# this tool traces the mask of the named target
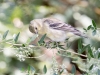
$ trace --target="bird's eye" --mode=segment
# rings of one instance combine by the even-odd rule
[[[34,28],[37,30],[37,27]]]

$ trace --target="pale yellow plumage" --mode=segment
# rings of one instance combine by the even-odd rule
[[[47,37],[51,39],[53,41],[58,41],[56,42],[63,41],[67,38],[70,38],[66,35],[69,33],[77,35],[83,37],[81,36],[86,37],[85,35],[78,30],[71,26],[57,19],[51,18],[44,18],[42,19],[38,19],[32,20],[29,26],[29,30],[33,33],[37,33],[41,35],[47,34]]]

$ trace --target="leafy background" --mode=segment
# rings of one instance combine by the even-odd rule
[[[33,34],[29,31],[28,27],[31,20],[38,18],[50,17],[54,17],[63,21],[75,27],[83,32],[84,32],[83,28],[87,28],[88,26],[92,24],[92,19],[96,22],[96,26],[99,28],[100,26],[100,0],[0,0],[0,75],[26,75],[19,71],[23,71],[24,69],[24,73],[27,70],[29,65],[33,66],[36,70],[36,72],[44,73],[42,71],[42,70],[45,64],[49,66],[50,68],[52,54],[49,54],[50,52],[39,51],[31,53],[31,56],[40,55],[46,53],[46,56],[38,58],[29,59],[25,59],[25,61],[21,61],[15,56],[18,55],[15,50],[13,50],[8,47],[11,45],[3,43],[2,42],[2,36],[8,29],[9,31],[9,32],[6,38],[6,39],[10,39],[14,37],[15,35],[13,34],[18,34],[20,31],[20,33],[17,44],[25,44],[29,38],[33,36]],[[100,37],[99,39],[98,35],[92,36],[92,32],[90,30],[88,34],[89,38],[88,40],[84,39],[83,41],[86,43],[94,45],[96,49],[98,49],[100,45]],[[72,42],[73,44],[72,48],[76,53],[78,48],[77,42],[78,44],[77,39],[74,39]],[[64,57],[59,57],[58,56],[58,60],[62,60],[63,62],[68,60],[70,59],[64,59]],[[27,49],[25,50],[24,48],[24,51],[27,51]],[[98,30],[99,33],[99,29]],[[63,58],[63,60],[61,59]]]

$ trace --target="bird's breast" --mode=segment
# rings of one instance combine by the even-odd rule
[[[61,41],[65,41],[65,40],[67,37],[65,32],[60,30],[50,29],[47,33],[47,38],[48,36],[51,40],[59,42]]]

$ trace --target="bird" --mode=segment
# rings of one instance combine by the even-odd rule
[[[45,35],[53,41],[58,42],[60,42],[65,41],[68,37],[69,39],[68,34],[78,35],[77,36],[88,38],[87,37],[84,33],[83,33],[77,29],[70,25],[65,23],[62,21],[58,19],[54,18],[50,18],[52,17],[49,18],[35,19],[30,22],[29,28],[30,32],[41,35],[47,34]]]

